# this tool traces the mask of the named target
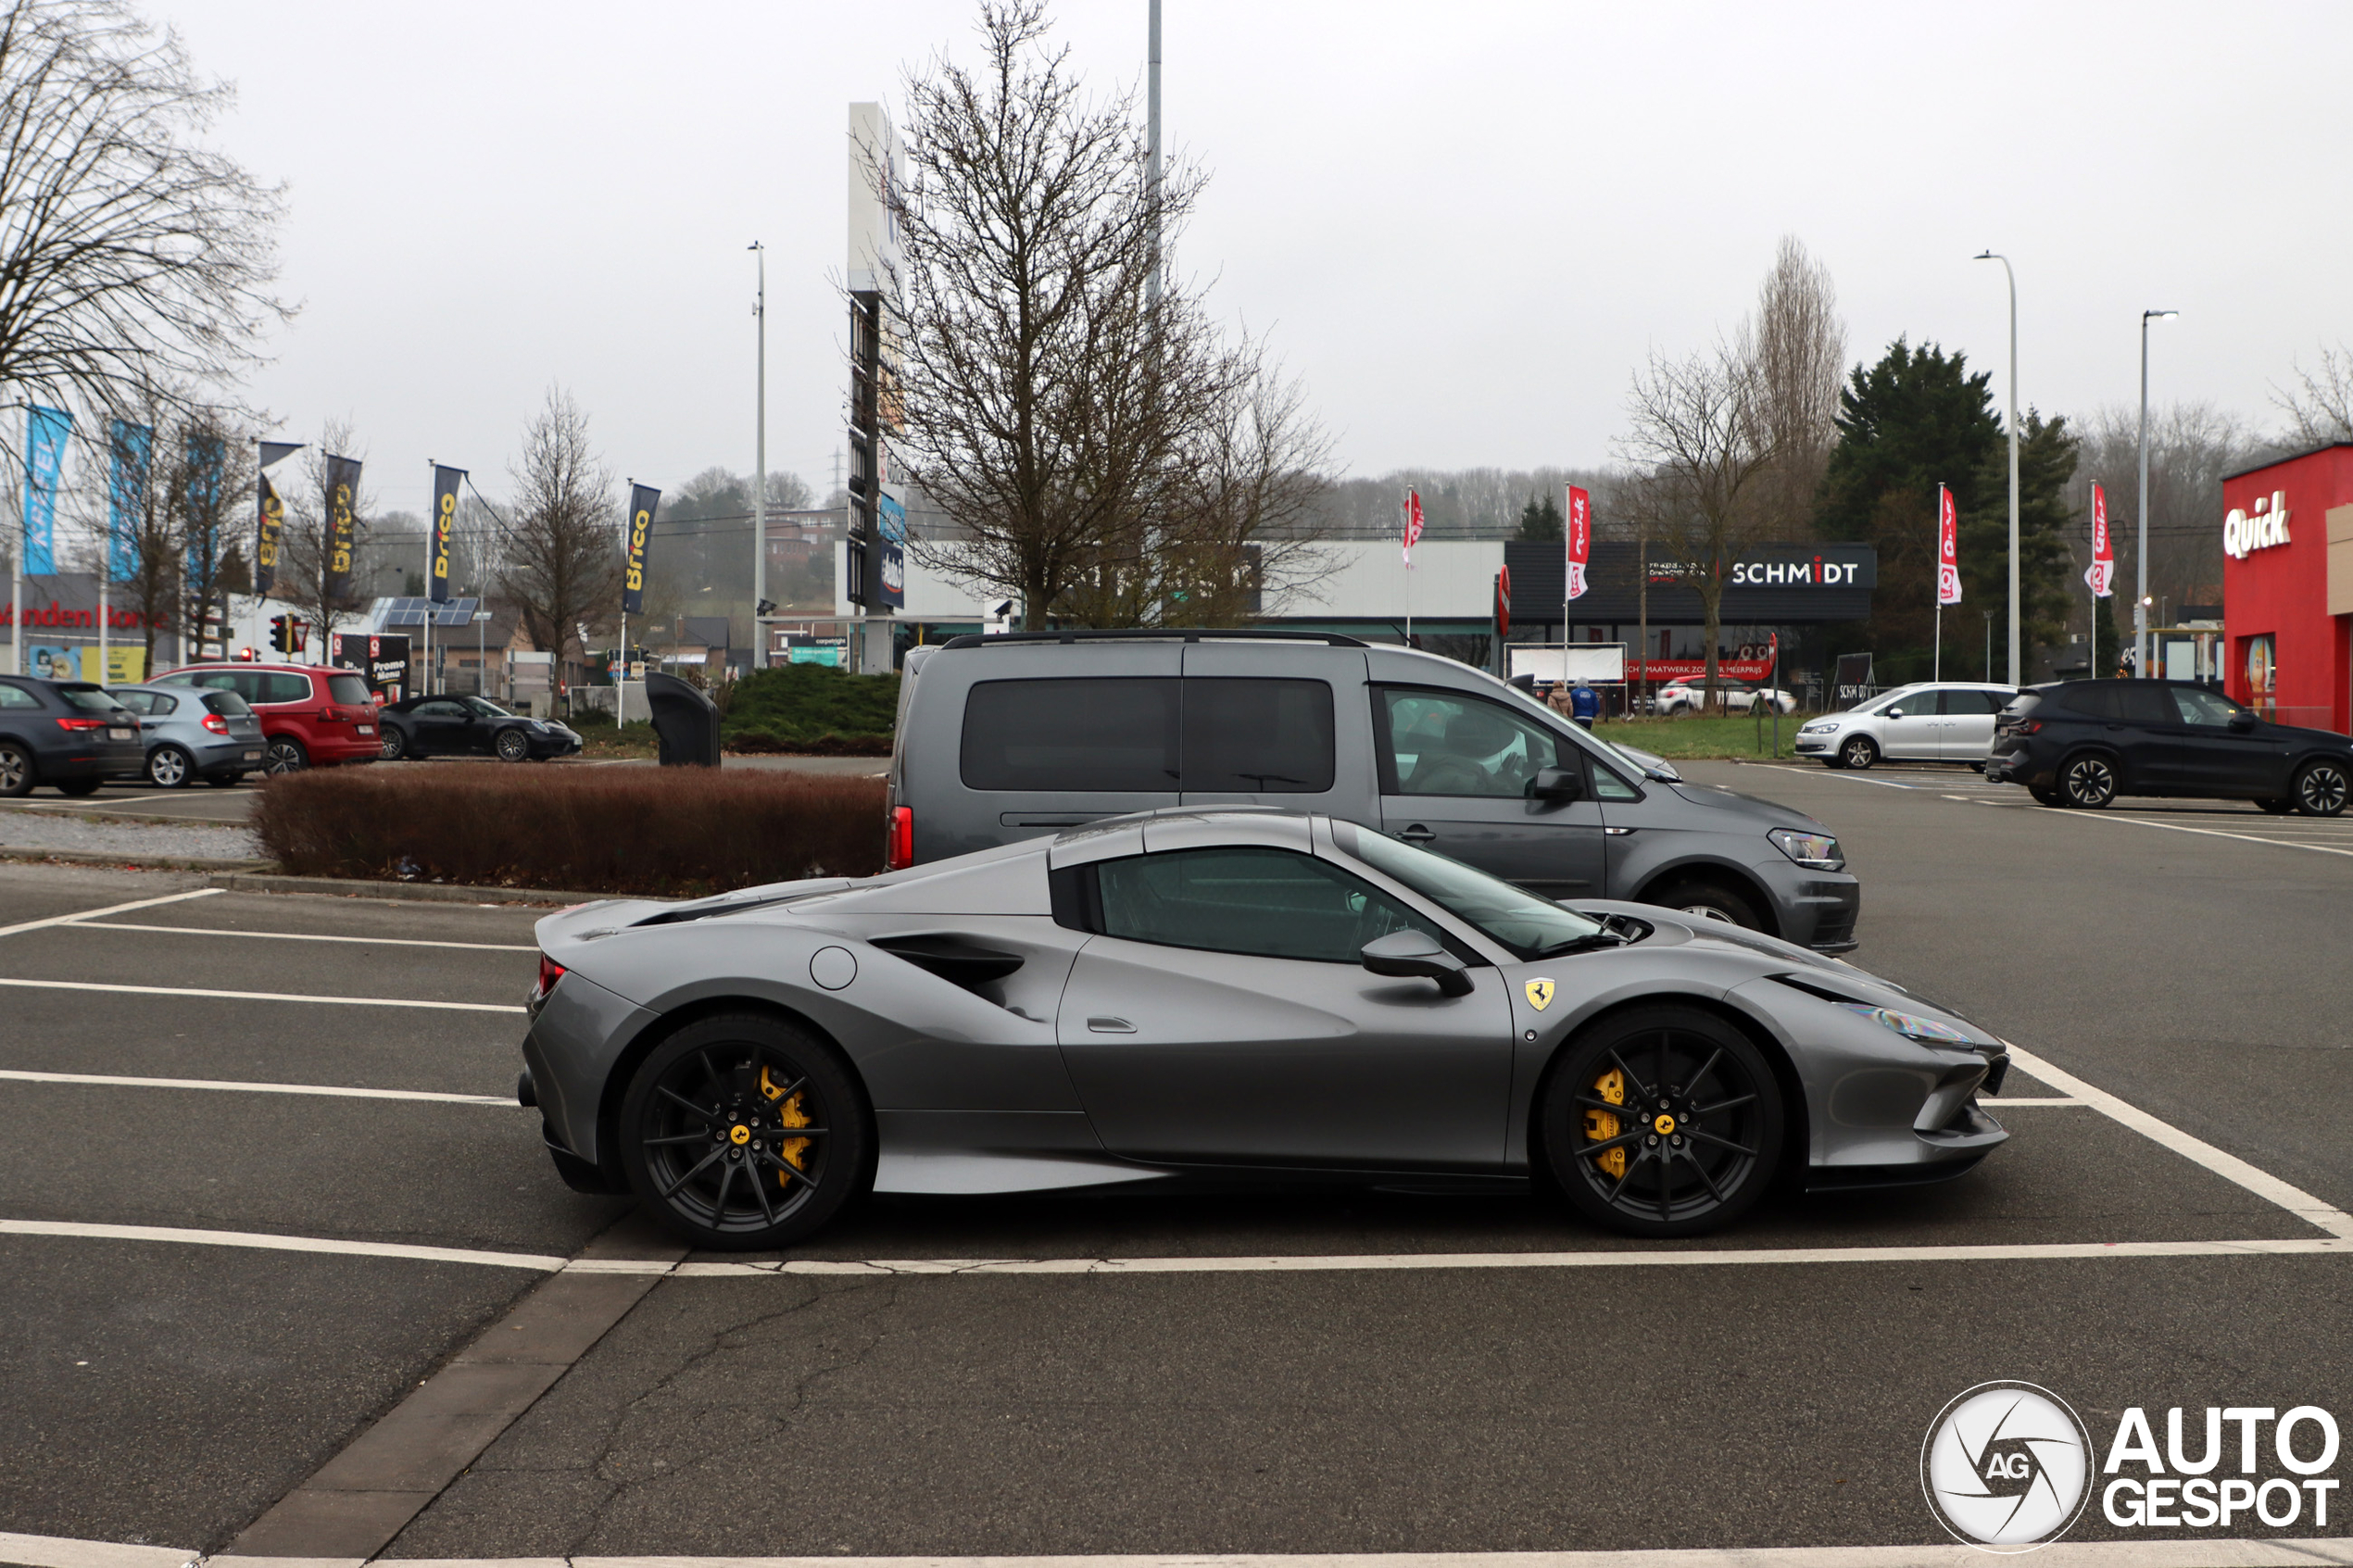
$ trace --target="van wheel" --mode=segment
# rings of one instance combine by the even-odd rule
[[[307,752],[298,741],[287,736],[281,736],[271,739],[267,746],[263,771],[270,774],[283,774],[306,770],[309,764]]]
[[[2112,801],[2119,790],[2119,783],[2113,764],[2107,758],[2095,754],[2084,754],[2070,759],[2060,770],[2060,788],[2068,805],[2088,809],[2103,809]]]
[[[1880,758],[1880,749],[1869,736],[1858,734],[1851,737],[1841,746],[1839,756],[1843,766],[1858,771],[1870,769]]]
[[[1763,921],[1747,897],[1716,884],[1689,882],[1675,884],[1643,900],[1697,917],[1734,924],[1749,930],[1765,930]]]
[[[2344,765],[2324,759],[2309,764],[2298,773],[2294,788],[2296,807],[2305,814],[2319,817],[2334,817],[2346,809],[2349,795],[2353,795],[2353,785]]]

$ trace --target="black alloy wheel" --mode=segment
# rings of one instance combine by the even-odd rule
[[[1764,921],[1750,901],[1736,892],[1711,883],[1683,883],[1645,897],[1642,901],[1679,910],[1705,921],[1721,922],[1751,930],[1764,930]]]
[[[529,737],[520,729],[510,727],[498,732],[494,744],[497,756],[503,761],[516,764],[528,760],[530,749]]]
[[[2070,759],[2061,768],[2061,792],[2068,805],[2095,809],[2107,807],[2118,794],[2119,783],[2114,766],[2107,758],[2095,754],[2084,754]]]
[[[1739,1030],[1712,1013],[1680,1007],[1652,1007],[1611,1017],[1565,1047],[1547,1081],[1538,1115],[1549,1167],[1574,1208],[1597,1223],[1630,1235],[1663,1237],[1696,1235],[1730,1223],[1755,1207],[1776,1173],[1782,1141],[1783,1105],[1774,1074],[1758,1048]]]
[[[182,787],[189,782],[194,771],[194,760],[187,752],[175,745],[168,743],[159,746],[148,755],[145,771],[148,782],[159,788],[171,789]]]
[[[2297,773],[2294,790],[2296,806],[2303,814],[2319,817],[2333,817],[2343,813],[2353,790],[2353,778],[2349,778],[2346,764],[2323,758],[2309,763]]]
[[[388,722],[382,722],[380,737],[380,760],[398,761],[408,754],[408,742],[404,732],[396,725]]]
[[[1880,758],[1880,752],[1876,744],[1869,735],[1858,734],[1848,737],[1840,746],[1839,757],[1843,767],[1858,771],[1870,769]]]
[[[0,797],[19,797],[30,793],[36,781],[37,771],[32,756],[23,746],[12,742],[0,743]]]
[[[777,1018],[736,1013],[698,1021],[657,1047],[635,1073],[620,1115],[621,1153],[632,1189],[663,1224],[698,1248],[732,1249],[773,1248],[810,1236],[831,1219],[866,1181],[870,1145],[866,1102],[850,1071],[831,1047]]]
[[[287,736],[271,738],[267,745],[262,771],[271,774],[283,774],[304,771],[309,765],[307,752],[298,741]]]

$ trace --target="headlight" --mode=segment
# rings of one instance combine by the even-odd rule
[[[1831,720],[1820,720],[1808,722],[1800,726],[1798,734],[1824,734],[1835,731],[1839,726],[1839,721]]]
[[[1842,871],[1845,863],[1834,837],[1826,834],[1808,833],[1787,828],[1778,828],[1768,832],[1768,838],[1792,860],[1800,866],[1818,871]]]
[[[1858,1015],[1869,1019],[1905,1037],[1924,1044],[1958,1046],[1975,1049],[1975,1043],[1964,1033],[1949,1025],[1916,1015],[1858,1002],[1843,1002],[1839,1005]]]

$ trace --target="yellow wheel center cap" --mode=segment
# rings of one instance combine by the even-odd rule
[[[1655,1118],[1654,1124],[1655,1130],[1659,1135],[1667,1135],[1674,1133],[1677,1124],[1672,1115],[1662,1113]]]
[[[751,1135],[749,1127],[738,1123],[730,1130],[729,1136],[732,1142],[740,1146],[748,1143]]]

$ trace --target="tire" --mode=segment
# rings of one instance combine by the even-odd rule
[[[2044,806],[2055,808],[2064,808],[2068,803],[2066,797],[2057,789],[2042,785],[2029,785],[2030,797]]]
[[[405,734],[396,726],[387,723],[381,726],[379,759],[384,761],[401,760],[409,753]]]
[[[2059,790],[2067,805],[2090,809],[2104,809],[2114,799],[2119,791],[2119,783],[2114,764],[2107,758],[2096,753],[2084,753],[2070,759],[2062,764],[2059,772]]]
[[[866,1185],[873,1160],[870,1109],[853,1073],[834,1048],[800,1028],[763,1014],[726,1014],[692,1022],[656,1047],[634,1074],[619,1117],[620,1153],[631,1189],[657,1221],[698,1248],[761,1249],[783,1247],[817,1232]],[[815,1131],[785,1136],[801,1125]]]
[[[1678,1006],[1653,1006],[1608,1017],[1562,1047],[1539,1098],[1538,1129],[1550,1170],[1571,1206],[1596,1223],[1625,1234],[1655,1237],[1690,1236],[1729,1225],[1751,1210],[1778,1173],[1785,1118],[1777,1079],[1761,1051],[1740,1031],[1712,1013]]]
[[[95,794],[106,781],[103,777],[91,777],[58,783],[55,787],[63,795],[73,797],[83,797]]]
[[[1767,929],[1761,915],[1748,897],[1715,883],[1682,882],[1644,897],[1643,901],[1709,920],[1718,921],[1758,932]]]
[[[309,765],[307,752],[300,743],[288,735],[270,738],[265,748],[264,772],[272,775],[289,773],[307,770]]]
[[[500,760],[510,763],[520,763],[529,760],[530,753],[529,738],[522,730],[510,728],[500,731],[495,738],[494,746],[496,754]]]
[[[167,743],[157,747],[147,756],[145,771],[147,782],[158,788],[174,789],[185,787],[195,773],[194,759],[185,751],[177,746]]]
[[[1868,770],[1879,760],[1881,754],[1878,745],[1868,735],[1856,734],[1843,742],[1838,755],[1843,767],[1858,771]]]
[[[2259,809],[2271,814],[2289,814],[2296,809],[2296,801],[2291,797],[2259,798],[2253,802]]]
[[[15,742],[0,742],[0,797],[19,797],[31,792],[38,778],[37,767],[30,751]]]
[[[2345,812],[2349,796],[2353,796],[2353,776],[2349,776],[2346,764],[2322,758],[2307,764],[2296,776],[2293,791],[2296,809],[2307,816],[2334,817]]]

